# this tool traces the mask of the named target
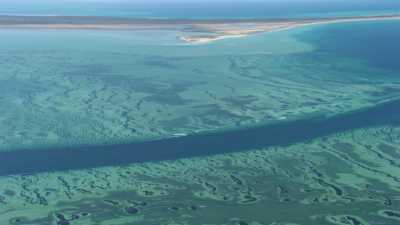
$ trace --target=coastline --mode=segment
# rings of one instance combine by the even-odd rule
[[[68,30],[72,29],[83,30],[153,30],[157,29],[174,30],[178,30],[184,33],[178,38],[184,42],[191,44],[204,44],[223,39],[245,37],[253,34],[264,33],[286,30],[311,25],[351,22],[387,20],[400,20],[400,15],[387,15],[385,16],[371,16],[349,17],[305,19],[250,20],[246,19],[222,20],[173,20],[151,19],[130,19],[106,17],[63,16],[0,16],[0,29],[53,29]],[[192,34],[194,33],[202,33],[200,34]]]
[[[391,17],[373,17],[337,18],[331,19],[313,20],[293,22],[284,22],[280,23],[268,22],[255,22],[253,25],[257,28],[247,29],[240,28],[234,29],[221,29],[205,28],[205,30],[208,30],[211,34],[207,36],[184,36],[180,37],[181,40],[189,43],[196,44],[204,44],[219,40],[231,38],[235,38],[246,37],[254,34],[274,32],[288,30],[308,26],[317,25],[338,23],[355,22],[372,21],[395,20],[400,20],[400,16],[395,16]]]

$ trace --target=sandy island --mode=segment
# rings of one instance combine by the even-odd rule
[[[14,28],[29,29],[88,29],[111,30],[141,30],[162,29],[183,31],[183,35],[178,38],[188,43],[198,44],[207,43],[213,41],[229,38],[242,37],[257,33],[269,32],[295,28],[302,26],[329,23],[380,20],[395,20],[400,19],[400,15],[382,15],[380,16],[369,16],[347,17],[312,19],[262,19],[258,20],[242,19],[201,20],[176,20],[154,19],[131,19],[103,17],[69,16],[0,16],[0,29]]]

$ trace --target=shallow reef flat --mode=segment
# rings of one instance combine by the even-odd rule
[[[314,52],[312,44],[296,40],[297,31],[255,36],[240,40],[227,40],[209,45],[191,46],[168,42],[168,45],[145,44],[135,39],[136,33],[105,33],[96,31],[85,33],[77,31],[62,32],[42,31],[1,31],[3,38],[8,40],[9,44],[0,44],[0,88],[5,93],[0,99],[0,151],[24,149],[37,149],[59,145],[64,146],[92,144],[110,144],[148,139],[170,137],[176,134],[188,134],[257,125],[320,115],[330,116],[362,108],[395,97],[400,89],[400,84],[397,76],[393,76],[393,72],[371,67],[364,61],[346,57],[334,58],[329,55]],[[28,37],[38,45],[32,46],[23,37]],[[158,37],[158,32],[143,34],[150,37]]]
[[[400,154],[400,127],[388,126],[380,126],[339,133],[288,146],[274,147],[244,152],[160,162],[153,162],[123,166],[27,175],[6,176],[0,178],[0,225],[61,225],[98,224],[105,225],[150,224],[201,224],[264,225],[268,224],[305,225],[313,224],[324,225],[372,225],[376,224],[395,225],[400,223],[400,165],[398,161]]]

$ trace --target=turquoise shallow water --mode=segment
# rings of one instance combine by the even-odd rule
[[[66,148],[48,149],[40,151],[26,151],[0,152],[0,158],[3,162],[0,166],[0,175],[14,175],[47,172],[84,169],[108,166],[115,166],[128,165],[133,163],[154,162],[220,154],[236,152],[243,152],[255,149],[263,149],[273,146],[289,146],[293,144],[310,141],[316,138],[342,132],[358,129],[364,129],[382,126],[398,126],[400,122],[400,101],[394,101],[388,104],[384,104],[361,111],[342,115],[330,118],[313,118],[291,122],[225,132],[196,135],[169,139],[118,145],[92,146],[84,146],[72,148]]]
[[[311,26],[286,31],[218,41],[205,45],[189,45],[178,41],[179,31],[152,31],[122,32],[67,30],[0,30],[0,224],[76,225],[81,224],[199,224],[259,225],[264,224],[378,224],[397,225],[400,217],[399,187],[400,105],[400,70],[397,64],[399,21],[387,21]]]
[[[395,55],[399,50],[397,43],[399,35],[399,21],[384,21],[311,26],[286,31],[218,41],[205,45],[189,45],[178,41],[179,31],[160,31],[120,32],[92,31],[4,30],[0,31],[3,40],[0,44],[1,70],[1,85],[5,94],[0,100],[3,125],[2,129],[1,150],[38,148],[42,146],[97,145],[170,137],[176,134],[190,134],[274,123],[284,120],[302,119],[315,115],[330,116],[369,106],[398,97],[399,71]]]

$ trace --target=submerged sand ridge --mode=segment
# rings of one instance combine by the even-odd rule
[[[183,19],[179,20],[157,19],[135,19],[104,17],[72,16],[0,16],[0,28],[51,29],[90,29],[113,30],[132,30],[155,29],[180,30],[185,32],[179,38],[185,42],[201,44],[217,40],[235,37],[241,37],[257,33],[277,31],[286,29],[290,29],[302,26],[329,23],[345,22],[400,19],[400,15],[380,15],[378,16],[338,17],[334,18],[298,19],[263,19],[259,20],[251,19],[219,19],[201,20]],[[191,31],[190,35],[184,31]]]

